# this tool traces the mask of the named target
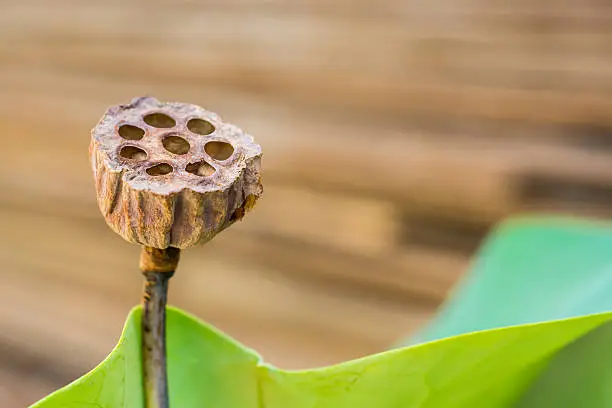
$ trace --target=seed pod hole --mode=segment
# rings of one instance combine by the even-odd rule
[[[129,140],[139,140],[143,138],[145,131],[137,126],[129,125],[121,125],[118,130],[119,135],[124,139]]]
[[[215,127],[211,123],[207,121],[202,119],[195,118],[188,121],[187,126],[190,131],[197,134],[202,135],[209,135],[215,131]]]
[[[188,164],[185,169],[188,172],[199,176],[206,177],[210,176],[215,173],[215,168],[205,161],[199,161],[201,162],[192,163]]]
[[[166,175],[172,172],[173,170],[172,166],[166,163],[161,163],[147,169],[146,171],[148,175],[155,176],[161,176]]]
[[[119,153],[121,157],[131,160],[140,161],[144,161],[147,157],[147,153],[143,149],[133,146],[125,146],[121,148]]]
[[[169,116],[162,113],[151,113],[143,117],[144,122],[151,126],[158,128],[173,128],[176,124],[175,120]]]
[[[162,143],[165,149],[170,152],[179,155],[186,154],[190,149],[190,145],[187,140],[181,137],[171,135],[173,136],[168,136],[163,139]]]
[[[206,153],[214,159],[220,161],[225,160],[233,154],[234,150],[233,146],[231,144],[224,142],[214,141],[206,143],[205,148]]]

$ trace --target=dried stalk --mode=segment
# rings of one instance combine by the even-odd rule
[[[143,370],[146,408],[169,408],[166,349],[166,310],[168,282],[175,272],[180,256],[180,250],[176,248],[159,249],[148,247],[143,247],[140,260],[140,268],[145,278],[143,301],[142,330]]]

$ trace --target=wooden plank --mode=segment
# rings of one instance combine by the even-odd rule
[[[612,197],[612,175],[610,171],[611,154],[607,151],[601,149],[597,151],[577,148],[572,146],[536,146],[526,155],[525,165],[514,176],[517,182],[517,197],[522,206],[536,206],[549,205],[550,209],[570,207],[579,212],[591,213],[594,209],[600,214],[612,214],[610,207],[610,201]]]
[[[181,10],[214,9],[220,8],[234,11],[234,7],[249,11],[256,6],[261,10],[268,12],[272,10],[289,11],[295,10],[301,13],[309,10],[323,13],[327,9],[342,9],[348,14],[360,10],[386,9],[397,11],[398,7],[414,13],[429,12],[440,12],[493,15],[545,13],[547,15],[557,15],[576,14],[580,16],[589,15],[596,17],[595,13],[611,9],[609,5],[596,0],[586,0],[578,4],[571,2],[561,2],[557,0],[543,0],[537,3],[521,0],[510,2],[506,1],[466,0],[440,0],[429,2],[421,2],[408,6],[400,0],[388,0],[383,3],[372,0],[341,0],[331,3],[325,0],[298,0],[288,3],[282,0],[267,0],[264,4],[254,0],[208,0],[204,2],[175,2],[171,0],[150,0],[145,3],[137,1],[109,0],[103,5],[95,2],[81,2],[77,0],[56,0],[58,5],[66,6],[95,7],[99,8],[120,6],[142,8],[146,5],[153,4],[160,7],[160,10],[166,10],[162,7]],[[44,0],[26,0],[12,5],[25,6],[45,6],[49,4]],[[355,6],[353,11],[349,6]]]
[[[74,75],[37,68],[4,68],[0,81],[6,95],[0,102],[0,117],[9,132],[19,134],[31,133],[35,135],[44,133],[46,127],[65,140],[74,140],[75,135],[69,131],[64,134],[58,131],[60,127],[74,128],[83,134],[87,133],[108,105],[128,101],[136,95],[151,93],[164,100],[189,100],[220,113],[225,119],[243,124],[245,128],[266,142],[269,134],[275,134],[274,142],[267,145],[266,151],[292,144],[297,129],[290,123],[294,121],[309,122],[311,127],[317,126],[318,131],[309,137],[326,137],[342,135],[347,131],[338,126],[352,127],[351,132],[357,131],[365,136],[365,131],[384,132],[387,138],[404,135],[427,137],[462,138],[467,135],[499,139],[567,138],[579,140],[586,132],[577,127],[570,128],[548,124],[519,123],[511,121],[481,120],[458,120],[454,118],[439,120],[424,117],[412,116],[394,121],[383,115],[356,116],[350,113],[345,113],[299,109],[289,106],[281,100],[238,92],[230,92],[214,87],[203,90],[197,87],[144,82],[103,79]],[[8,143],[20,143],[19,138],[9,138]],[[24,129],[22,122],[28,126],[37,126],[37,129]],[[280,135],[279,126],[283,126],[284,134]]]
[[[442,216],[418,217],[411,216],[408,211],[399,221],[400,236],[398,240],[398,246],[409,249],[415,252],[420,250],[437,252],[446,254],[455,254],[470,257],[475,253],[488,232],[490,226],[474,224],[468,220],[463,220],[456,218],[446,218]]]
[[[512,189],[507,184],[508,176],[517,165],[518,152],[504,149],[501,144],[496,148],[477,143],[454,143],[447,141],[396,140],[382,137],[379,141],[373,142],[358,135],[352,138],[327,139],[322,148],[313,143],[296,143],[295,147],[269,166],[269,179],[276,182],[293,183],[302,183],[318,188],[327,188],[331,190],[359,192],[378,197],[383,197],[401,202],[406,210],[418,214],[446,214],[453,213],[460,217],[469,217],[475,222],[479,220],[490,222],[512,211],[513,205]]]
[[[222,114],[224,118],[242,124],[260,139],[265,138],[282,122],[288,126],[286,133],[274,139],[274,143],[267,144],[267,151],[292,142],[294,129],[287,121],[306,119],[317,124],[321,122],[343,124],[385,131],[391,133],[407,133],[420,132],[455,138],[467,135],[501,139],[565,138],[569,140],[594,139],[593,132],[597,132],[597,139],[606,140],[606,122],[601,123],[566,125],[547,123],[523,123],[510,120],[446,117],[436,119],[432,117],[414,115],[392,119],[386,114],[359,116],[346,112],[297,109],[286,104],[282,100],[239,92],[231,92],[215,87],[200,90],[198,86],[143,82],[138,80],[126,82],[120,79],[111,80],[71,75],[39,68],[5,68],[0,79],[6,97],[0,101],[0,116],[6,116],[6,126],[11,126],[11,131],[20,132],[19,127],[10,124],[10,119],[27,120],[29,124],[38,123],[46,125],[56,124],[64,126],[80,124],[82,134],[86,133],[99,118],[100,113],[106,106],[131,99],[134,95],[152,93],[166,100],[188,100],[208,107]],[[342,129],[333,130],[342,134]]]
[[[507,84],[488,86],[476,83],[447,83],[434,80],[415,82],[400,78],[392,81],[383,76],[375,76],[355,71],[335,71],[325,67],[315,70],[299,67],[258,66],[251,61],[229,57],[205,64],[197,60],[189,61],[175,54],[160,62],[149,52],[136,53],[129,50],[123,52],[98,50],[86,46],[81,49],[53,50],[56,59],[51,66],[56,69],[104,77],[117,77],[126,80],[143,80],[185,85],[190,83],[201,87],[214,86],[233,91],[247,92],[271,98],[280,98],[295,105],[357,112],[394,117],[405,115],[418,115],[453,118],[477,118],[503,120],[519,120],[571,124],[592,122],[606,124],[612,123],[609,113],[612,99],[607,93],[597,90],[578,92],[571,90],[507,88]],[[22,60],[18,64],[46,64],[49,58],[36,52],[34,60]]]
[[[366,197],[355,197],[329,192],[315,191],[298,187],[272,185],[265,186],[265,197],[257,205],[257,210],[250,215],[247,222],[241,223],[241,230],[255,232],[266,232],[317,243],[323,246],[329,246],[347,251],[371,255],[381,254],[395,246],[397,219],[396,209],[393,203]]]
[[[0,48],[0,57],[15,65],[33,64],[103,76],[142,78],[152,81],[163,81],[202,83],[212,87],[216,75],[219,84],[236,87],[248,84],[252,93],[259,84],[265,85],[266,91],[275,95],[281,89],[269,89],[275,86],[274,73],[280,70],[285,82],[291,81],[288,72],[302,72],[311,83],[318,81],[324,83],[342,81],[339,73],[348,74],[360,82],[380,81],[381,76],[386,82],[403,84],[446,85],[452,89],[487,86],[500,91],[507,87],[535,91],[543,89],[560,92],[560,97],[567,96],[567,91],[577,91],[606,96],[610,91],[610,53],[600,48],[592,50],[572,47],[542,51],[537,43],[511,46],[489,41],[485,39],[459,40],[451,38],[426,38],[404,39],[391,35],[383,48],[365,37],[360,43],[362,51],[370,56],[365,62],[354,50],[351,42],[339,41],[329,34],[322,33],[317,41],[326,45],[314,48],[301,39],[287,51],[287,42],[267,44],[254,53],[250,42],[252,37],[208,39],[204,48],[195,56],[191,49],[197,45],[183,42],[180,48],[167,40],[156,40],[146,37],[137,42],[106,37],[86,39],[88,33],[75,33],[73,38],[63,38],[47,43],[32,42],[21,48],[8,47]],[[152,69],[143,68],[153,63],[152,57],[161,53],[174,62],[173,70],[163,62],[157,62]],[[257,79],[258,83],[232,78],[238,71]],[[230,69],[227,75],[220,72]]]
[[[8,408],[15,408],[28,406],[67,383],[66,381],[55,381],[45,378],[34,377],[36,373],[31,370],[24,372],[13,366],[6,366],[4,362],[5,355],[1,355],[3,366],[0,370],[0,406]]]
[[[108,1],[103,4],[88,2],[76,2],[72,0],[61,0],[57,2],[59,7],[51,7],[40,0],[30,0],[7,5],[5,12],[8,23],[27,19],[36,23],[61,19],[68,23],[77,24],[66,9],[83,17],[98,16],[100,22],[109,22],[121,26],[126,20],[117,17],[131,17],[150,18],[163,15],[166,19],[159,19],[160,25],[180,15],[188,21],[191,14],[201,20],[205,15],[226,15],[238,18],[245,16],[253,19],[263,15],[282,18],[305,17],[322,19],[329,17],[344,20],[380,23],[385,20],[392,24],[402,21],[415,24],[419,30],[444,31],[450,28],[437,24],[442,18],[445,22],[468,21],[471,25],[488,24],[492,27],[482,27],[491,30],[505,30],[522,31],[544,23],[546,29],[534,30],[536,35],[545,32],[580,28],[583,32],[600,28],[604,30],[609,28],[610,6],[602,3],[587,4],[583,2],[579,5],[560,2],[556,0],[531,4],[517,2],[455,1],[440,0],[407,5],[399,0],[393,0],[382,3],[369,0],[327,2],[323,0],[306,1],[299,0],[288,3],[280,0],[273,0],[263,3],[251,0],[241,0],[194,2],[175,2],[167,0],[154,0],[146,4],[136,1]]]
[[[210,49],[222,54],[235,48],[261,61],[278,62],[289,58],[298,58],[300,62],[307,64],[318,61],[311,56],[322,53],[339,52],[343,59],[361,59],[360,67],[369,66],[378,60],[377,56],[385,55],[388,60],[395,60],[392,52],[411,51],[415,45],[433,45],[437,49],[444,44],[462,46],[448,49],[460,53],[469,45],[483,44],[497,47],[497,54],[512,45],[515,50],[531,50],[534,58],[559,50],[568,53],[609,49],[609,29],[612,16],[609,7],[600,7],[564,10],[557,5],[552,9],[482,12],[463,7],[453,8],[448,5],[438,10],[423,4],[419,7],[392,7],[383,12],[385,5],[377,4],[363,10],[372,18],[361,19],[356,15],[339,18],[316,12],[316,7],[297,13],[289,12],[294,4],[286,4],[275,12],[258,3],[256,8],[246,7],[238,12],[231,8],[215,7],[209,3],[202,7],[180,6],[152,8],[127,2],[115,5],[78,3],[72,7],[74,13],[78,12],[80,20],[58,8],[34,7],[26,3],[10,7],[0,18],[0,30],[20,41],[55,46],[73,43],[97,47],[104,45],[124,49],[128,47],[136,51],[142,47],[149,48],[153,42],[164,49],[171,43],[183,49],[199,46],[197,58],[204,59],[212,56],[201,51]],[[349,54],[356,44],[368,50],[369,58],[363,59],[361,53]],[[156,21],[156,30],[150,30],[149,21]],[[279,46],[284,50],[285,54],[275,54]],[[346,8],[353,11],[360,10],[355,6]],[[600,53],[599,58],[606,58],[606,53]],[[311,47],[314,42],[322,45],[318,47]],[[255,47],[240,47],[241,43]],[[383,37],[385,42],[375,41]],[[224,49],[215,45],[226,45]]]
[[[305,282],[314,281],[322,282],[323,286],[331,285],[347,292],[387,299],[393,302],[411,299],[432,307],[440,301],[452,285],[465,270],[468,260],[466,254],[456,254],[430,248],[398,249],[388,253],[383,258],[333,249],[320,244],[267,233],[259,233],[251,237],[245,234],[235,236],[231,245],[220,245],[217,250],[248,260],[252,260],[266,268],[277,271],[283,276],[293,276]]]
[[[203,13],[197,21],[194,14],[177,29],[177,24],[163,23],[154,33],[147,29],[148,25],[124,24],[138,9],[111,8],[102,13],[98,9],[85,7],[83,13],[95,18],[96,26],[86,26],[62,16],[45,16],[46,26],[40,26],[34,31],[18,25],[10,30],[22,29],[16,36],[26,47],[4,47],[3,58],[14,64],[38,65],[108,77],[141,78],[241,89],[287,99],[299,104],[384,112],[398,116],[410,114],[470,116],[578,123],[607,119],[603,113],[609,109],[608,83],[611,62],[605,46],[612,43],[598,34],[586,41],[584,32],[569,34],[552,28],[537,31],[527,24],[525,38],[514,39],[510,52],[506,43],[517,34],[513,30],[497,33],[499,24],[489,24],[479,28],[467,17],[450,15],[439,19],[446,24],[431,24],[414,27],[410,24],[390,24],[386,22],[354,23],[327,18],[312,20],[299,15],[269,23],[265,14],[237,16],[225,12]],[[442,26],[446,31],[438,32],[430,27]],[[361,53],[356,53],[353,46],[360,43]],[[178,12],[174,17],[170,21],[184,17]],[[229,25],[237,28],[227,35]],[[458,99],[467,103],[455,104]]]
[[[3,284],[0,288],[2,296],[0,302],[1,308],[0,319],[3,329],[0,335],[3,342],[18,344],[26,353],[39,349],[57,357],[58,363],[69,369],[84,372],[102,360],[115,344],[127,311],[134,303],[125,298],[110,297],[97,293],[94,286],[88,290],[53,278],[42,279],[15,265],[8,264],[3,275]]]

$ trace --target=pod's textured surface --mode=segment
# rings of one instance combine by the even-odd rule
[[[128,241],[157,248],[177,247],[182,249],[209,241],[219,232],[244,216],[263,192],[260,176],[261,147],[253,142],[253,138],[234,125],[224,123],[219,116],[196,105],[175,102],[165,103],[151,97],[139,97],[128,104],[110,107],[92,131],[90,152],[99,206],[109,226]]]

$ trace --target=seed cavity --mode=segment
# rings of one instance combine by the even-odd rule
[[[125,124],[127,125],[121,125],[118,130],[119,135],[124,139],[129,140],[139,140],[143,138],[145,131],[137,126],[131,125]]]
[[[178,136],[173,135],[167,136],[162,140],[163,147],[168,151],[174,154],[180,155],[188,153],[190,149],[190,145],[187,140]]]
[[[211,176],[215,172],[215,168],[205,161],[198,161],[200,162],[191,163],[186,166],[185,170],[190,173],[198,176],[205,177]]]
[[[144,161],[147,157],[147,153],[142,149],[135,146],[125,146],[121,148],[119,153],[121,157],[131,160],[138,161]]]
[[[144,122],[151,126],[158,128],[171,128],[176,125],[176,121],[171,117],[165,114],[161,113],[151,113],[143,117]]]
[[[172,172],[173,170],[172,166],[166,163],[160,163],[156,165],[151,167],[146,170],[147,174],[151,175],[152,176],[161,176],[166,175]]]
[[[205,120],[197,118],[195,118],[188,121],[187,126],[190,131],[197,134],[202,135],[209,135],[215,131],[215,127],[209,122]]]
[[[215,160],[222,161],[227,159],[233,154],[234,150],[233,146],[229,143],[217,141],[214,141],[206,143],[205,148],[206,153]]]

